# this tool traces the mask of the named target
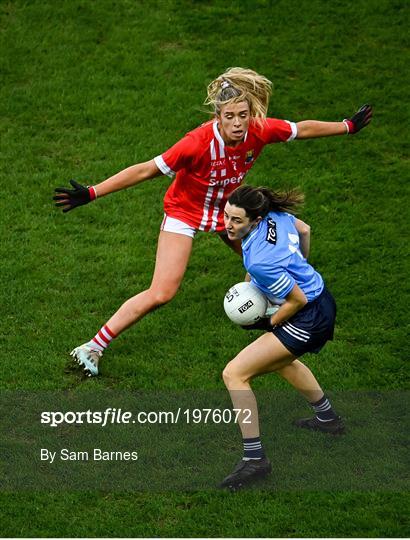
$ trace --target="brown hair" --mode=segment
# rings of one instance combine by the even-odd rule
[[[250,115],[259,120],[264,120],[266,117],[270,98],[272,91],[272,83],[265,77],[252,70],[238,67],[232,67],[227,70],[208,85],[207,90],[207,97],[204,104],[212,106],[215,113],[219,115],[222,107],[228,103],[235,102],[247,101],[250,109]]]
[[[265,187],[253,187],[248,185],[244,185],[239,187],[232,193],[228,199],[229,203],[245,210],[247,216],[253,221],[260,216],[265,218],[269,211],[288,212],[295,214],[304,202],[304,194],[297,189],[293,189],[282,192],[275,192]]]

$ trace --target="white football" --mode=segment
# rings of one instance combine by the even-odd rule
[[[240,282],[229,289],[225,295],[224,302],[224,308],[225,312],[232,322],[242,326],[252,325],[264,317],[268,306],[267,298],[263,294],[256,286],[249,282]]]

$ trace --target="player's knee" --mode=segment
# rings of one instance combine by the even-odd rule
[[[160,306],[165,304],[172,300],[176,294],[177,290],[178,289],[172,288],[166,288],[168,289],[163,289],[150,291],[151,293],[152,300],[155,306]]]
[[[227,388],[231,388],[237,384],[238,382],[240,383],[244,382],[239,374],[234,367],[230,361],[225,368],[222,373],[222,377],[225,384]]]
[[[229,388],[229,384],[231,380],[231,374],[228,366],[226,366],[223,371],[222,374],[222,378],[224,382],[225,386]]]

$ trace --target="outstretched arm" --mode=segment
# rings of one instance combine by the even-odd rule
[[[305,139],[356,133],[365,127],[370,123],[372,116],[372,106],[365,104],[352,117],[347,118],[340,122],[326,122],[311,120],[302,121],[297,123],[297,139]]]
[[[102,182],[94,186],[97,196],[101,197],[109,194],[132,186],[136,184],[163,174],[158,168],[154,160],[149,161],[131,166]]]
[[[330,136],[343,135],[347,133],[345,124],[342,122],[326,122],[311,120],[305,120],[297,123],[297,134],[296,139],[306,139],[323,137]]]
[[[63,207],[63,213],[67,212],[78,206],[84,205],[95,199],[132,186],[145,180],[161,175],[162,173],[158,168],[154,160],[134,165],[122,171],[102,182],[94,186],[84,186],[73,180],[70,181],[72,188],[59,187],[54,190],[56,194],[53,198],[57,207]]]

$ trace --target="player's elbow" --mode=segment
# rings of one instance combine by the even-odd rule
[[[302,295],[296,299],[295,300],[295,306],[297,309],[298,312],[300,310],[307,305],[308,301],[305,295],[304,294]]]
[[[303,307],[308,304],[308,301],[305,295],[304,297],[301,301],[301,306]]]
[[[291,309],[292,312],[295,313],[301,310],[308,302],[308,300],[306,296],[303,291],[297,288],[295,288],[292,292],[287,298],[287,302],[289,302]]]

